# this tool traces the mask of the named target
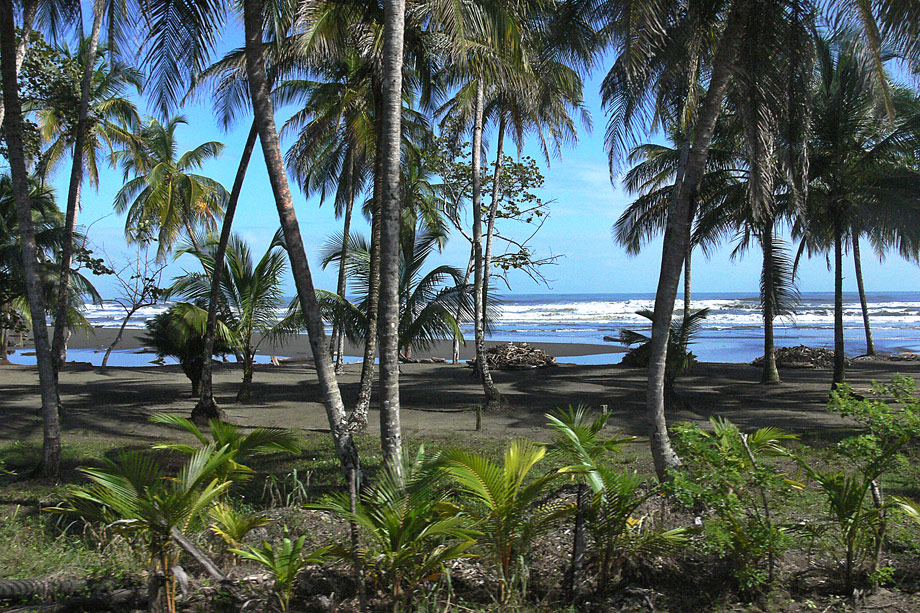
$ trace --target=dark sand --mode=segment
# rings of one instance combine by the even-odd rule
[[[530,344],[540,348],[555,356],[577,356],[624,352],[625,348],[612,344],[539,343]],[[283,345],[266,340],[259,345],[259,354],[283,356],[297,359],[312,358],[312,353],[307,335],[301,334],[284,339]],[[76,349],[93,349],[104,351],[114,339],[118,329],[110,328],[95,328],[94,333],[88,336],[77,332],[71,338],[67,346]],[[144,346],[140,339],[145,331],[134,329],[127,329],[115,350],[141,350]],[[427,357],[434,356],[446,358],[451,357],[451,342],[438,342],[431,350],[420,353],[418,357]],[[466,345],[461,345],[460,355],[462,359],[467,360],[473,358],[474,348],[471,338]],[[363,358],[363,346],[359,347],[346,343],[345,355]],[[486,341],[487,348],[501,342],[495,341]],[[256,335],[255,342],[259,343],[262,335]]]
[[[506,412],[484,415],[484,432],[474,432],[474,408],[483,394],[469,367],[446,364],[407,364],[402,367],[401,385],[402,421],[405,437],[420,435],[461,443],[468,438],[522,436],[545,438],[544,413],[562,405],[584,403],[595,408],[608,404],[613,426],[643,438],[646,432],[643,410],[646,371],[615,366],[562,365],[554,368],[494,372],[495,381],[513,407]],[[801,434],[848,429],[847,421],[823,410],[831,380],[831,372],[826,369],[782,370],[784,384],[766,388],[759,383],[760,369],[744,364],[701,364],[678,382],[678,389],[689,407],[669,415],[669,421],[688,420],[705,421],[715,414],[727,417],[745,429],[773,425]],[[194,406],[188,381],[177,366],[108,369],[104,374],[92,366],[72,364],[61,373],[64,436],[145,440],[161,437],[166,431],[147,422],[152,413],[164,411],[187,413]],[[328,429],[314,370],[306,365],[261,366],[256,370],[251,405],[232,404],[241,375],[238,366],[218,364],[215,374],[216,394],[230,421],[247,426],[268,425],[320,432]],[[41,436],[37,371],[33,366],[0,366],[0,440],[13,441]],[[862,390],[873,380],[888,381],[896,372],[920,377],[920,363],[859,362],[848,371],[849,382]],[[360,364],[351,364],[340,380],[345,402],[351,404],[357,393]],[[371,409],[369,434],[378,432],[377,413]]]

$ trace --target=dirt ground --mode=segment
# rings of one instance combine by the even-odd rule
[[[606,365],[563,365],[546,369],[495,372],[495,380],[512,407],[504,412],[484,415],[484,432],[474,432],[474,408],[481,399],[481,390],[469,367],[446,364],[403,364],[401,382],[402,422],[405,437],[483,437],[528,436],[540,439],[545,423],[544,413],[565,405],[583,403],[597,409],[606,404],[611,414],[611,425],[641,438],[646,432],[643,410],[646,370]],[[707,420],[714,415],[726,416],[745,430],[771,424],[799,434],[848,428],[848,424],[838,416],[823,411],[832,375],[827,369],[784,369],[782,385],[766,387],[759,383],[760,369],[745,364],[703,364],[681,378],[677,388],[687,406],[669,415],[669,421]],[[147,440],[161,437],[166,431],[149,423],[147,418],[155,412],[189,412],[195,403],[190,397],[190,384],[177,365],[134,368],[109,368],[105,373],[89,365],[71,364],[60,374],[64,435]],[[328,429],[314,370],[306,365],[261,366],[256,370],[251,403],[243,405],[233,403],[242,372],[234,365],[219,364],[215,371],[216,395],[230,421],[245,426],[274,426],[320,432]],[[0,365],[0,441],[15,441],[41,436],[37,370],[33,367]],[[920,362],[858,362],[848,370],[848,381],[858,390],[867,388],[872,380],[887,381],[896,373],[920,377]],[[351,364],[339,382],[348,405],[357,395],[360,364]],[[370,435],[379,429],[373,408],[369,420]]]

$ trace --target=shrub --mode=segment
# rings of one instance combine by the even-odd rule
[[[689,470],[677,473],[668,485],[670,491],[681,503],[705,507],[712,514],[704,526],[704,540],[709,549],[729,559],[731,563],[731,573],[743,593],[754,593],[773,581],[776,558],[784,552],[790,544],[789,527],[776,520],[775,501],[787,496],[792,488],[799,487],[764,459],[768,456],[790,456],[780,442],[797,437],[772,427],[762,428],[752,433],[743,433],[728,420],[712,418],[711,432],[689,423],[675,425],[675,444]]]

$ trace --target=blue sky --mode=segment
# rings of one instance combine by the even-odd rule
[[[546,180],[541,198],[553,201],[549,219],[531,244],[538,256],[559,255],[558,263],[544,270],[550,286],[537,285],[521,273],[511,276],[513,293],[615,293],[655,292],[661,253],[661,240],[648,244],[640,255],[631,257],[611,239],[611,228],[630,200],[619,187],[618,180],[611,184],[603,138],[606,119],[602,111],[598,88],[604,72],[598,69],[586,82],[585,99],[595,125],[591,134],[580,129],[578,145],[566,151],[547,168],[536,147],[527,147],[524,152],[541,162]],[[113,214],[112,203],[123,182],[121,171],[103,169],[98,192],[85,185],[79,223],[89,226],[90,246],[117,261],[125,254],[124,218]],[[230,188],[249,126],[241,123],[228,133],[219,128],[208,105],[201,103],[179,110],[189,121],[177,133],[183,151],[210,139],[226,143],[223,155],[200,171]],[[246,239],[258,255],[265,249],[279,222],[258,144],[245,181],[234,230]],[[710,261],[696,254],[693,267],[693,290],[699,292],[758,292],[761,260],[756,249],[740,260],[729,259],[730,245],[725,245]],[[330,202],[320,207],[318,199],[307,200],[292,183],[298,217],[317,287],[335,289],[335,270],[320,270],[317,254],[328,235],[341,230]],[[920,274],[917,266],[892,255],[882,263],[867,248],[863,248],[863,270],[868,291],[916,290]],[[822,257],[802,263],[798,287],[802,291],[833,291],[833,277]],[[433,263],[448,263],[460,267],[465,266],[470,246],[457,234]],[[169,265],[168,278],[186,269],[195,270],[195,262],[185,257]],[[61,207],[66,200],[66,177],[63,169],[53,179]],[[846,260],[844,290],[856,291],[851,258]],[[101,278],[96,285],[104,297],[112,297],[114,285],[111,279]],[[279,126],[292,109],[277,109]],[[358,221],[356,231],[368,232],[364,219]],[[288,295],[294,294],[291,278],[285,280]]]

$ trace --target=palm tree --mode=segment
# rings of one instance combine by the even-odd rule
[[[281,132],[297,130],[297,139],[285,156],[288,166],[307,196],[319,192],[321,204],[333,190],[336,217],[344,216],[343,237],[350,237],[353,210],[356,197],[366,189],[373,167],[375,152],[376,130],[372,84],[357,53],[352,53],[339,62],[321,68],[322,81],[286,81],[279,88],[286,98],[304,98],[301,109],[286,122]],[[344,370],[344,336],[341,332],[343,322],[333,321],[332,345],[336,358],[336,374]],[[345,263],[348,253],[344,253],[338,272],[337,293],[344,297],[346,282]],[[343,251],[348,249],[347,239],[342,245]]]
[[[402,358],[410,358],[413,351],[423,351],[431,348],[436,341],[462,337],[461,322],[473,320],[472,297],[460,271],[448,265],[441,265],[424,272],[426,259],[438,249],[445,235],[428,229],[422,221],[416,227],[403,231],[400,258],[399,352]],[[370,248],[366,239],[353,234],[349,242],[346,266],[349,276],[356,281],[350,290],[358,296],[357,302],[352,302],[335,293],[320,291],[320,301],[327,320],[342,319],[343,333],[354,343],[363,341],[368,329],[369,307]],[[341,237],[335,235],[328,242],[323,254],[323,266],[342,260]],[[302,328],[302,321],[295,304],[282,326],[289,331]],[[456,311],[461,314],[459,320],[455,315]]]
[[[12,2],[0,3],[0,81],[2,88],[5,113],[3,119],[3,124],[13,190],[17,208],[24,274],[38,365],[41,395],[43,428],[43,446],[41,472],[46,477],[56,478],[60,471],[61,448],[57,382],[45,321],[45,303],[37,270],[38,252],[32,219],[32,210],[23,140],[23,118],[18,86],[16,24]]]
[[[223,213],[228,197],[226,190],[215,180],[193,172],[221,153],[224,144],[214,141],[209,141],[179,155],[175,133],[178,126],[187,122],[183,116],[175,116],[163,124],[154,118],[149,118],[143,125],[136,141],[113,154],[113,160],[123,168],[126,183],[116,195],[114,205],[117,213],[127,213],[125,233],[129,240],[135,240],[137,229],[144,224],[151,224],[158,232],[158,258],[163,259],[182,231],[195,243],[196,226],[213,229]]]
[[[893,245],[905,257],[916,259],[920,246],[920,233],[911,221],[920,211],[917,188],[920,184],[920,175],[913,162],[920,140],[920,100],[915,93],[887,81],[885,88],[890,94],[892,116],[879,93],[877,74],[860,41],[851,32],[844,32],[831,39],[818,41],[817,88],[814,99],[813,140],[810,150],[810,182],[807,201],[798,222],[796,234],[804,238],[803,248],[811,252],[834,251],[835,289],[834,323],[835,339],[834,386],[843,381],[845,366],[842,296],[843,252],[848,241],[858,250],[859,234],[866,234],[881,254]]]
[[[6,360],[10,332],[15,329],[24,331],[25,326],[33,322],[29,310],[16,205],[11,177],[3,174],[0,178],[0,361]],[[29,179],[30,197],[32,208],[32,220],[38,260],[36,268],[44,298],[49,302],[55,297],[59,279],[58,259],[64,239],[64,221],[55,201],[53,189],[33,174]],[[96,304],[101,304],[101,299],[92,284],[82,275],[76,272],[70,277],[64,321],[69,327],[87,330],[91,327],[81,313],[84,305],[82,297],[88,295]],[[76,240],[84,240],[83,236],[77,233]]]
[[[285,270],[285,255],[283,249],[283,239],[279,230],[258,262],[254,262],[252,254],[247,244],[238,236],[232,236],[226,250],[227,269],[220,279],[221,301],[226,306],[225,323],[233,333],[233,339],[243,356],[243,380],[236,397],[237,402],[247,402],[250,398],[256,350],[277,321],[276,311],[282,304],[282,280]],[[190,246],[181,249],[178,254],[189,253],[196,257],[205,273],[188,273],[176,279],[168,291],[170,295],[178,295],[191,302],[204,301],[210,296],[210,286],[214,273],[218,241],[212,236],[199,251]],[[258,342],[254,342],[253,334],[259,332],[262,336]],[[193,412],[193,420],[201,420],[201,416]]]
[[[346,414],[328,351],[322,319],[284,167],[284,163],[274,119],[274,106],[270,97],[270,86],[266,70],[264,36],[265,12],[262,0],[247,0],[241,5],[245,35],[244,60],[246,79],[254,116],[254,125],[259,136],[276,205],[284,234],[298,295],[303,307],[322,395],[338,455],[347,475],[360,475],[360,465],[351,433],[346,424]],[[145,4],[146,62],[151,72],[157,104],[164,110],[173,106],[182,95],[189,78],[205,68],[227,14],[228,4],[212,3],[191,5],[171,0],[155,0]],[[273,7],[286,12],[292,9],[291,5],[284,3]]]
[[[94,3],[93,32],[90,38],[82,40],[77,55],[77,65],[83,67],[83,82],[81,86],[77,125],[72,127],[68,125],[63,109],[53,108],[39,109],[38,116],[43,138],[51,142],[43,155],[42,163],[45,173],[70,150],[72,163],[66,215],[64,243],[61,250],[60,273],[60,287],[56,302],[52,351],[59,368],[63,362],[65,350],[64,325],[74,248],[73,236],[76,228],[82,183],[86,174],[92,186],[98,188],[98,167],[100,155],[105,148],[114,153],[114,146],[127,144],[140,123],[135,104],[123,96],[130,86],[140,93],[142,89],[142,74],[136,69],[111,56],[107,60],[96,55],[103,2]],[[83,156],[73,156],[73,151],[83,151]],[[100,55],[104,55],[108,48],[102,47]]]

